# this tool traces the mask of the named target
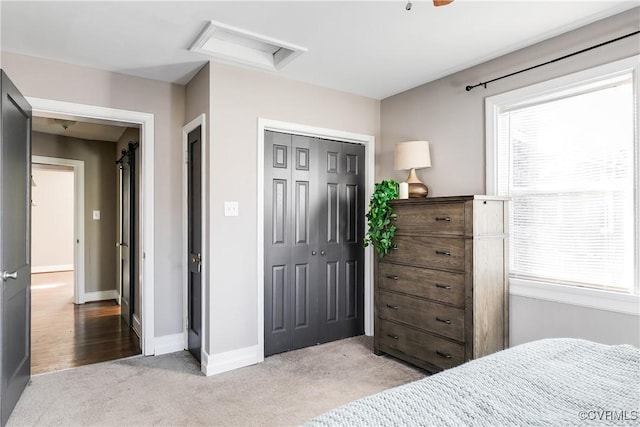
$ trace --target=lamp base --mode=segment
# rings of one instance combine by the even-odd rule
[[[427,186],[420,182],[416,183],[409,183],[409,198],[424,198],[428,196],[428,190]]]
[[[415,172],[415,168],[412,168],[407,179],[408,187],[409,198],[423,198],[427,197],[428,193],[428,187],[419,180]]]

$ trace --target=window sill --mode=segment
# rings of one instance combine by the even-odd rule
[[[640,297],[636,295],[630,295],[592,289],[561,285],[556,285],[528,280],[509,278],[510,290],[510,295],[531,298],[597,309],[640,316]]]

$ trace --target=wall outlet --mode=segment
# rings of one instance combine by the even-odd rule
[[[238,216],[239,214],[239,206],[238,202],[224,202],[224,215],[227,216]]]
[[[100,220],[100,210],[93,210],[93,220]]]

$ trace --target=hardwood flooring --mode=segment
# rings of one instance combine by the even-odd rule
[[[141,353],[138,337],[129,329],[120,316],[120,307],[115,300],[94,302],[78,305],[73,304],[73,272],[32,274],[32,287],[31,364],[32,374],[42,373],[132,356]]]

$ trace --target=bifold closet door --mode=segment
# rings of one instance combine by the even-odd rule
[[[363,226],[364,146],[273,132],[265,132],[265,210],[264,214],[265,356],[363,333],[363,285],[364,281],[362,240]]]

